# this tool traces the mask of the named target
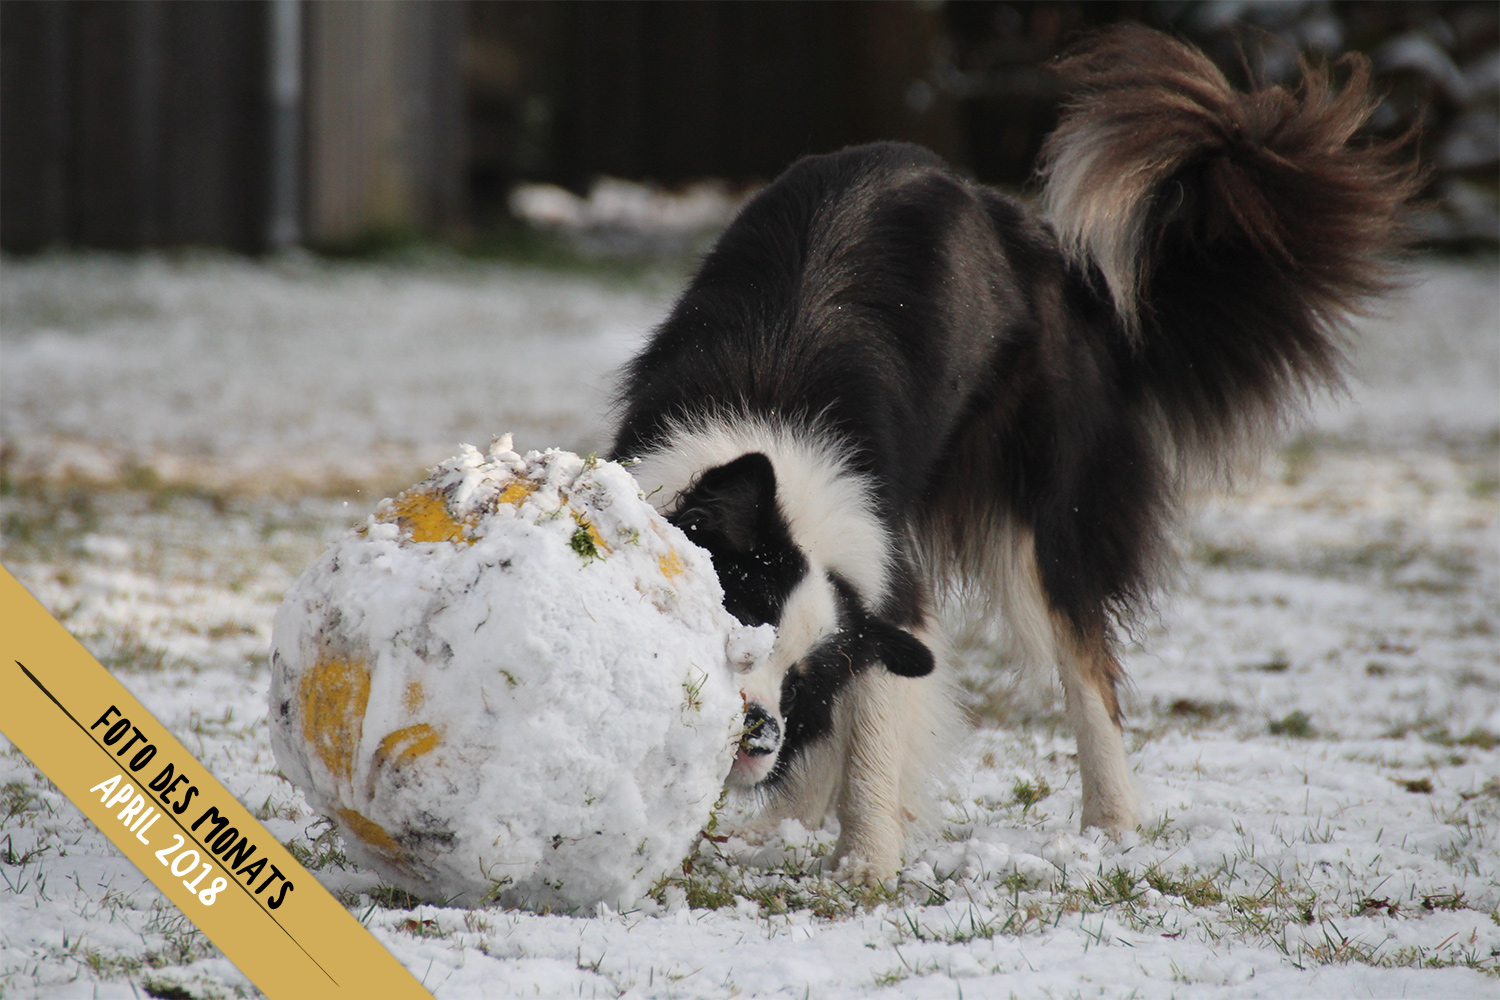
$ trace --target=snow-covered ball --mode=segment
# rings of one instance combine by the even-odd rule
[[[470,447],[432,471],[431,477],[391,499],[314,563],[288,591],[273,624],[271,742],[282,771],[337,825],[353,858],[418,896],[470,906],[488,901],[562,908],[630,904],[684,858],[722,791],[742,731],[743,702],[735,676],[769,654],[770,628],[746,629],[727,614],[710,558],[651,508],[624,467],[555,450],[518,456],[506,437],[484,455]]]

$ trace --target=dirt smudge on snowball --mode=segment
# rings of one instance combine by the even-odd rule
[[[304,740],[315,752],[330,773],[345,780],[352,779],[354,756],[361,737],[363,721],[370,694],[370,672],[364,660],[355,658],[328,658],[319,660],[301,680],[299,691]]]

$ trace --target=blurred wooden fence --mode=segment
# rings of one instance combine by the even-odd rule
[[[365,2],[324,2],[305,4],[305,169],[306,189],[302,212],[308,243],[345,247],[385,236],[443,232],[459,223],[463,205],[463,99],[458,64],[463,24],[463,4],[446,0]]]
[[[1385,52],[1391,130],[1419,120],[1432,149],[1446,140],[1448,126],[1469,128],[1476,150],[1492,148],[1497,4],[1469,0],[1227,5],[1188,0],[738,2],[623,0],[214,0],[0,0],[0,247],[13,252],[72,245],[120,248],[204,244],[254,251],[295,242],[346,249],[392,237],[462,238],[504,221],[507,193],[520,180],[546,180],[581,189],[599,174],[670,184],[709,176],[749,182],[769,179],[798,156],[879,138],[922,142],[986,182],[1022,184],[1057,111],[1057,87],[1040,65],[1077,31],[1126,17],[1188,33],[1233,69],[1241,41],[1280,36],[1283,51],[1324,44]],[[1493,156],[1475,155],[1462,180],[1493,204]]]
[[[464,65],[474,133],[491,141],[473,154],[474,169],[509,174],[543,174],[574,184],[600,174],[671,181],[705,177],[771,178],[799,155],[878,137],[902,137],[949,149],[957,148],[958,133],[952,108],[935,108],[930,94],[907,92],[926,75],[943,23],[942,11],[933,5],[881,2],[811,3],[652,3],[594,2],[478,4],[470,6]]]
[[[491,221],[510,185],[523,177],[581,185],[600,173],[670,182],[693,177],[769,178],[798,155],[875,137],[903,137],[959,153],[954,108],[910,87],[924,72],[941,22],[934,6],[909,3],[530,2],[221,0],[209,4],[162,0],[2,1],[0,21],[0,245],[15,252],[66,244],[116,248],[212,243],[252,252],[291,241],[338,248],[393,235],[447,235]]]
[[[456,1],[404,3],[393,0],[300,4],[293,0],[156,0],[3,1],[0,5],[0,242],[8,251],[74,245],[124,249],[190,244],[219,245],[252,252],[296,240],[337,247],[393,233],[436,232],[455,220],[461,206],[463,107],[458,62],[464,10]]]
[[[115,248],[202,242],[249,248],[258,245],[268,192],[262,153],[268,106],[263,93],[266,5],[244,2],[181,4],[146,0],[136,3],[5,3],[0,6],[0,221],[6,249],[30,249],[63,242]]]

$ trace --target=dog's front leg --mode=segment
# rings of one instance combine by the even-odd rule
[[[898,677],[874,664],[855,678],[842,696],[836,710],[836,723],[846,736],[842,780],[836,807],[841,832],[834,852],[839,877],[875,886],[899,871],[907,824],[903,781],[925,713],[913,710],[914,700],[925,697],[928,680]]]

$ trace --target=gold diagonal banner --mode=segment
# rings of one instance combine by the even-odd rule
[[[258,987],[273,999],[298,997],[418,998],[430,995],[155,718],[5,570],[0,567],[0,620],[4,620],[0,674],[0,730]]]

